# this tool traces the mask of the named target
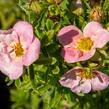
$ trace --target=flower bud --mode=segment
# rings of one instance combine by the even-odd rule
[[[102,21],[104,14],[101,8],[102,7],[97,6],[93,8],[90,13],[90,20],[92,20],[100,22]]]
[[[81,15],[83,13],[83,9],[81,0],[74,0],[73,3],[76,9],[72,12],[77,15]]]

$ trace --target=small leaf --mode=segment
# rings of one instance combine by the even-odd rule
[[[16,80],[15,81],[15,85],[18,89],[21,85],[21,81],[22,80],[18,79]]]
[[[61,9],[64,10],[68,10],[68,6],[69,4],[68,0],[63,0],[60,5]]]
[[[54,5],[50,5],[48,8],[49,11],[51,16],[55,16],[59,15],[60,11],[58,6]]]
[[[41,95],[45,93],[51,86],[48,84],[43,84],[45,85],[41,85],[41,86],[37,88],[38,91]]]
[[[61,99],[61,95],[56,89],[53,94],[54,94],[51,100],[50,105],[51,108],[56,108]]]
[[[52,71],[53,74],[58,74],[60,71],[59,67],[57,65]]]
[[[46,24],[47,30],[49,30],[53,29],[54,25],[54,22],[52,20],[48,19],[47,18]]]

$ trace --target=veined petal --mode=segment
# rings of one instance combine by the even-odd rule
[[[93,41],[95,49],[96,48],[102,48],[109,40],[109,32],[107,30],[103,29],[103,27],[97,22],[91,21],[93,22],[88,23],[85,28],[84,27],[83,33],[85,37],[90,37]]]
[[[96,48],[100,48],[104,47],[104,46],[109,40],[109,32],[107,30],[103,29],[102,29],[98,31],[95,36],[93,34],[92,39],[94,41],[94,45]]]
[[[76,87],[79,83],[79,82],[81,79],[78,75],[77,77],[77,73],[78,73],[82,70],[78,68],[76,69],[72,69],[67,72],[63,75],[59,81],[61,85],[65,87],[72,88]]]
[[[7,30],[1,30],[0,33],[0,41],[1,41],[7,44],[8,45],[13,41],[13,37],[12,36],[13,30],[11,29]]]
[[[69,47],[65,48],[64,48],[62,52],[62,56],[63,56],[66,62],[70,63],[74,63],[75,62],[87,60],[91,58],[94,54],[95,53],[95,49],[93,49],[87,52],[83,52],[79,50],[74,48],[69,48],[71,47],[67,48]]]
[[[96,51],[95,49],[91,49],[91,50],[87,52],[83,52],[83,54],[80,58],[80,61],[88,60],[89,59],[94,56],[94,55]]]
[[[13,28],[14,30],[17,34],[20,42],[23,43],[23,47],[25,44],[25,47],[28,47],[32,41],[34,36],[33,34],[33,30],[32,25],[25,21],[18,21],[14,26]]]
[[[18,78],[22,75],[23,71],[23,67],[21,63],[15,62],[11,62],[7,63],[2,61],[1,63],[0,61],[0,69],[2,73],[6,75],[12,80],[14,80]]]
[[[81,51],[77,49],[73,48],[68,47],[70,48],[67,47],[67,48],[64,47],[62,51],[62,56],[64,57],[65,61],[69,63],[73,63],[79,61],[79,58],[83,55]]]
[[[68,45],[72,43],[73,43],[73,38],[78,36],[82,36],[82,34],[81,30],[80,30],[75,26],[72,25],[64,27],[59,31],[58,36],[59,42],[64,46]]]
[[[100,23],[93,21],[91,22],[89,22],[85,27],[83,31],[84,36],[87,37],[92,37],[93,35],[97,35],[95,34],[102,29],[103,29]]]
[[[94,71],[95,75],[95,77],[91,79],[92,89],[93,91],[102,90],[108,87],[109,83],[109,76],[108,76],[105,74],[99,71]]]
[[[31,44],[27,50],[25,55],[23,57],[23,65],[28,66],[34,62],[39,58],[40,50],[40,42],[36,37],[33,42]]]
[[[73,91],[71,92],[80,93],[89,93],[91,90],[91,84],[89,80],[81,80],[78,86],[75,87],[71,89]]]

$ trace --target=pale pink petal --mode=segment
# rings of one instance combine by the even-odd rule
[[[4,35],[8,34],[11,34],[13,30],[14,29],[9,29],[7,30],[0,30],[0,34],[6,34]]]
[[[73,42],[73,38],[78,36],[82,36],[82,32],[75,26],[72,25],[64,27],[59,31],[58,36],[59,41],[63,46],[71,44]]]
[[[13,31],[11,35],[12,39],[13,39],[14,43],[18,43],[19,41],[19,36],[17,32],[15,31]]]
[[[4,40],[4,42],[8,45],[12,43],[13,41],[13,36],[12,38],[11,34],[10,34],[6,35],[6,36]]]
[[[15,62],[11,62],[7,63],[2,61],[1,63],[0,61],[0,69],[2,73],[6,75],[12,80],[18,79],[22,74],[23,72],[23,68],[22,64],[17,62],[17,63]]]
[[[79,50],[74,48],[72,48],[68,47],[70,48],[66,47],[68,48],[63,48],[62,52],[62,56],[63,56],[66,62],[70,63],[74,63],[75,62],[87,60],[91,58],[94,54],[95,53],[95,49],[93,49],[88,52],[84,53]]]
[[[102,29],[98,31],[95,36],[93,34],[92,39],[94,42],[94,46],[97,48],[102,48],[109,40],[109,32],[107,30],[103,29]]]
[[[63,48],[62,52],[62,56],[63,56],[65,61],[69,63],[73,63],[79,61],[79,58],[83,55],[81,51],[77,49],[73,48],[68,47],[70,48],[66,47],[68,48]]]
[[[0,41],[3,41],[6,36],[5,34],[0,34]]]
[[[24,44],[23,45],[27,46],[28,47],[32,41],[34,36],[33,34],[33,30],[32,25],[25,21],[18,21],[14,26],[13,28],[15,32],[16,32],[19,37],[20,42]]]
[[[88,23],[84,29],[84,31],[83,32],[85,37],[90,37],[93,41],[95,49],[96,48],[102,48],[109,40],[109,32],[107,30],[103,29],[103,28],[100,24],[100,23],[92,21],[93,22]]]
[[[102,90],[108,87],[109,83],[109,76],[108,76],[105,74],[99,71],[95,71],[94,74],[95,72],[95,77],[91,79],[92,89],[93,91]]]
[[[79,85],[71,89],[73,91],[71,92],[80,93],[89,93],[91,90],[91,84],[89,80],[87,79],[88,80],[84,79],[86,80],[81,80],[79,84],[77,84]]]
[[[59,81],[62,86],[70,88],[76,87],[79,83],[79,82],[81,79],[78,75],[77,77],[77,73],[78,73],[82,70],[80,69],[72,69],[70,70],[63,75]]]
[[[93,35],[97,35],[95,34],[102,29],[103,29],[100,23],[93,21],[91,22],[89,22],[85,27],[83,31],[84,36],[87,37],[92,37]]]
[[[29,47],[26,52],[26,53],[23,58],[23,65],[28,66],[34,62],[39,58],[40,50],[40,42],[36,37]]]
[[[95,49],[91,49],[91,50],[87,52],[83,52],[83,56],[80,57],[80,61],[88,60],[89,59],[94,56],[94,55],[96,51]]]
[[[13,41],[13,38],[11,37],[13,30],[11,29],[9,30],[5,31],[7,30],[0,31],[0,41],[2,41],[8,45]]]

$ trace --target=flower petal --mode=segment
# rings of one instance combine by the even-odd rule
[[[82,52],[80,50],[73,48],[69,48],[71,47],[67,48],[69,47],[65,48],[63,48],[62,53],[63,58],[64,56],[65,61],[69,63],[73,63],[79,61],[79,57],[82,56]]]
[[[109,76],[108,76],[105,74],[99,71],[94,71],[94,72],[96,75],[96,77],[91,79],[92,89],[93,91],[102,90],[108,87],[109,83]]]
[[[39,58],[40,50],[40,42],[36,37],[33,42],[29,47],[27,50],[27,51],[23,58],[23,65],[28,66],[38,59]]]
[[[93,40],[94,44],[94,47],[98,48],[102,48],[109,40],[109,32],[107,30],[103,29],[103,27],[97,22],[91,21],[93,22],[88,23],[84,29],[84,31],[83,32],[85,37],[89,37]]]
[[[78,73],[82,70],[78,68],[79,69],[72,69],[70,70],[62,76],[62,77],[59,81],[62,86],[70,88],[76,87],[79,83],[79,82],[81,79],[78,75],[77,77],[77,73]]]
[[[71,44],[73,42],[73,38],[76,36],[82,36],[82,32],[75,26],[72,25],[64,27],[59,31],[58,36],[59,41],[63,46]]]
[[[7,30],[3,30],[3,32],[1,29],[0,34],[0,41],[1,41],[7,44],[8,45],[13,41],[13,37],[12,36],[13,30],[11,29]]]
[[[97,36],[93,36],[92,39],[93,41],[94,39],[94,45],[96,48],[100,48],[104,47],[104,46],[109,40],[109,32],[107,30],[103,29],[101,30],[99,30],[96,35]]]
[[[89,93],[91,90],[91,85],[90,81],[85,79],[86,80],[81,80],[78,86],[75,87],[71,89],[73,91],[71,92],[80,93]]]
[[[87,60],[94,56],[96,50],[94,49],[91,50],[87,52],[83,52],[83,54],[80,58],[80,62],[81,61]]]
[[[103,29],[100,23],[93,21],[91,22],[89,22],[85,27],[83,31],[84,36],[89,37],[93,37],[91,36],[96,35],[97,31],[101,31],[99,30]]]
[[[68,48],[63,47],[65,48],[62,50],[62,55],[64,58],[66,62],[70,63],[74,63],[75,62],[87,60],[93,56],[95,52],[95,49],[93,49],[88,52],[84,53],[79,50],[74,48],[72,48],[68,47],[70,48],[66,47]]]
[[[13,28],[15,32],[16,32],[19,37],[20,42],[22,42],[24,46],[24,43],[26,47],[27,45],[27,48],[32,41],[34,36],[33,34],[33,30],[32,25],[25,21],[18,21],[14,26]]]
[[[2,73],[6,75],[12,80],[14,80],[18,78],[22,75],[23,71],[23,67],[21,63],[15,62],[11,62],[7,63],[2,61],[1,63],[0,61],[0,69]]]

